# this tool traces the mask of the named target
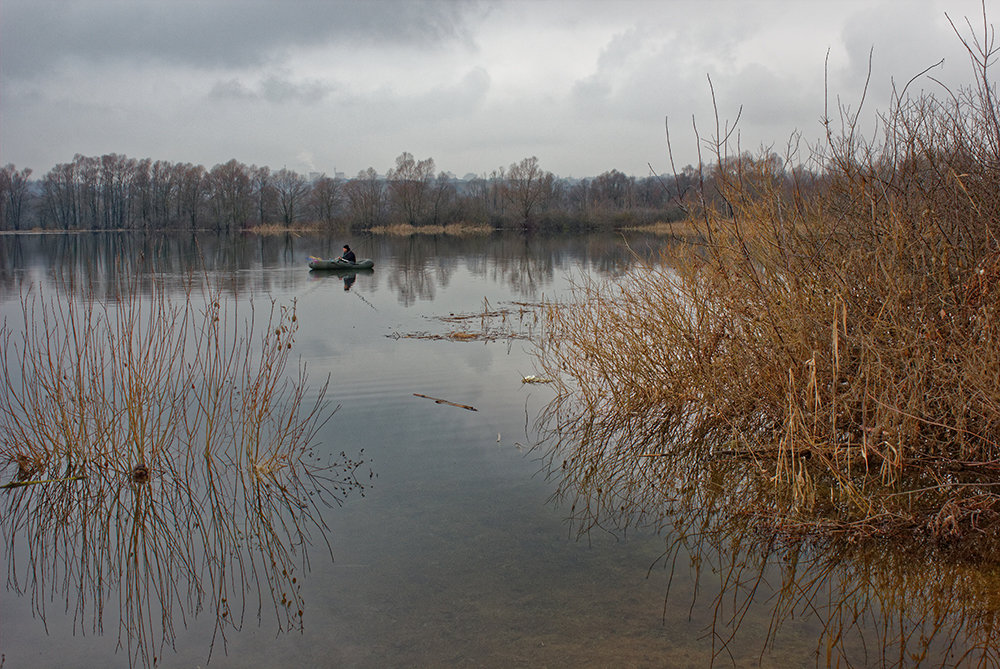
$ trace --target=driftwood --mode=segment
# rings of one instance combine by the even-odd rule
[[[431,397],[420,393],[413,393],[414,396],[433,400],[437,404],[445,404],[461,408],[472,411],[479,411],[474,407],[458,403],[443,399]]]

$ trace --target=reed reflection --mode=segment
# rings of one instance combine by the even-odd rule
[[[813,522],[797,525],[784,506],[777,512],[772,473],[724,448],[678,444],[667,439],[663,422],[624,411],[598,416],[565,387],[539,418],[538,427],[549,477],[558,483],[555,501],[568,507],[570,521],[581,535],[600,530],[621,535],[633,528],[655,529],[665,537],[666,549],[656,567],[666,569],[673,586],[685,579],[695,584],[693,601],[668,592],[665,606],[709,612],[705,636],[711,642],[713,660],[723,666],[763,662],[766,657],[806,661],[793,650],[802,638],[813,639],[817,666],[950,666],[994,667],[1000,665],[1000,566],[996,543],[941,541],[939,535],[881,536],[877,522],[848,533],[839,525],[824,531]]]
[[[11,589],[27,597],[44,624],[49,600],[64,602],[76,631],[103,634],[108,621],[118,618],[118,647],[127,652],[131,664],[155,665],[175,640],[177,628],[207,615],[213,630],[207,653],[253,618],[286,631],[302,627],[306,607],[301,588],[312,548],[333,555],[321,510],[364,488],[357,475],[364,455],[331,457],[315,450],[315,435],[332,415],[324,386],[310,388],[304,365],[288,370],[299,321],[294,307],[271,303],[270,308],[227,300],[218,289],[192,287],[179,297],[157,289],[144,296],[135,281],[119,287],[118,299],[55,300],[33,291],[22,297],[22,324],[4,326],[0,407],[0,476],[9,481],[0,500]]]

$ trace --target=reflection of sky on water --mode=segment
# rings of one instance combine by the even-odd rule
[[[212,633],[204,652],[225,644],[226,633],[241,629],[248,620],[268,621],[276,631],[297,629],[301,616],[300,580],[311,549],[329,547],[320,513],[343,503],[347,492],[360,488],[354,472],[362,463],[345,455],[317,454],[308,446],[328,415],[325,402],[299,404],[296,385],[273,384],[271,370],[296,371],[284,366],[285,347],[276,345],[294,335],[296,321],[286,309],[260,314],[217,292],[209,296],[218,309],[207,310],[198,300],[125,297],[122,308],[113,303],[89,311],[54,302],[52,294],[25,298],[29,335],[19,336],[24,324],[6,322],[16,345],[23,341],[26,363],[5,349],[2,458],[0,472],[7,483],[1,501],[8,591],[47,629],[66,626],[55,603],[64,599],[73,634],[116,635],[123,662],[150,666],[174,642],[174,630],[198,619]],[[19,646],[7,643],[3,648],[17,658]],[[263,347],[251,343],[267,332]],[[156,317],[134,318],[140,310]]]
[[[526,341],[460,342],[401,337],[408,333],[443,333],[453,328],[436,317],[565,296],[571,276],[610,277],[627,270],[632,256],[619,237],[361,238],[349,242],[377,264],[344,292],[342,276],[308,272],[308,255],[336,255],[345,239],[273,238],[125,239],[96,241],[84,235],[73,241],[47,236],[0,239],[0,307],[6,315],[20,310],[16,298],[25,287],[60,271],[80,291],[86,284],[110,294],[109,270],[116,267],[180,289],[182,277],[205,257],[206,275],[242,303],[252,297],[259,309],[295,301],[299,327],[293,351],[305,363],[313,391],[330,375],[329,399],[340,408],[316,436],[317,458],[363,452],[365,492],[321,513],[334,560],[313,545],[309,567],[300,571],[304,603],[303,630],[276,636],[272,615],[249,611],[242,629],[227,635],[227,655],[216,646],[211,666],[363,666],[708,666],[715,651],[719,664],[740,666],[811,665],[825,615],[838,610],[820,596],[802,603],[793,618],[783,619],[769,649],[764,646],[792,553],[756,559],[749,544],[734,557],[709,541],[680,540],[673,527],[661,538],[642,522],[622,530],[610,516],[581,537],[575,535],[582,507],[550,499],[563,480],[546,476],[541,451],[530,451],[535,417],[553,395],[551,386],[522,384],[521,378],[536,371]],[[31,616],[32,601],[7,589],[0,593],[0,645],[8,666],[126,666],[127,655],[115,652],[114,624],[98,635],[63,612],[68,594],[56,592],[44,624]],[[176,649],[164,652],[163,666],[203,666],[214,628],[203,614],[175,621]],[[819,596],[865,566],[846,557],[826,579],[811,584]],[[875,573],[869,602],[886,593],[903,601],[914,594],[915,575],[899,590],[879,590]],[[797,558],[807,579],[822,571],[825,565],[800,552]],[[733,610],[718,607],[718,601],[746,604],[731,639]],[[413,396],[415,392],[476,407],[474,412]],[[881,612],[868,608],[865,629],[878,629]],[[739,575],[739,588],[726,590],[725,574]],[[646,253],[653,241],[630,240],[631,247]],[[762,573],[763,585],[752,593],[745,588]],[[657,559],[677,548],[676,563]],[[703,565],[699,575],[691,566],[693,555]],[[107,615],[118,615],[111,597]]]
[[[534,369],[525,341],[455,342],[400,338],[401,333],[448,330],[435,316],[500,308],[512,300],[535,301],[565,285],[563,273],[596,265],[588,246],[573,240],[541,240],[537,245],[517,235],[466,239],[367,239],[352,243],[362,256],[376,259],[376,271],[360,274],[347,292],[342,277],[307,272],[306,256],[323,252],[324,243],[339,251],[341,240],[194,237],[158,238],[100,234],[6,236],[0,242],[0,309],[5,314],[20,314],[19,296],[30,288],[52,296],[105,300],[116,295],[114,278],[139,276],[145,291],[154,282],[179,297],[189,273],[208,279],[241,304],[252,299],[258,311],[295,301],[299,326],[294,351],[305,363],[313,389],[331,375],[328,399],[341,408],[317,435],[316,455],[325,461],[342,451],[363,456],[373,472],[364,497],[323,513],[335,561],[331,564],[314,545],[308,570],[300,571],[305,606],[303,631],[275,636],[273,614],[256,621],[250,610],[241,631],[226,635],[227,656],[217,643],[211,660],[215,666],[241,666],[250,656],[260,666],[326,663],[332,657],[352,665],[438,664],[450,657],[434,639],[450,639],[457,657],[502,657],[507,642],[526,635],[521,618],[551,615],[563,606],[544,593],[543,583],[555,580],[565,567],[536,564],[538,553],[581,548],[563,536],[560,517],[545,507],[547,484],[532,477],[538,466],[521,452],[529,444],[528,417],[547,396],[546,388],[522,386],[520,378]],[[0,601],[0,646],[12,667],[30,658],[34,666],[127,665],[128,652],[115,653],[118,597],[108,592],[103,633],[95,633],[92,619],[75,619],[50,603],[44,621],[32,617],[32,597],[7,590]],[[213,640],[212,616],[190,612],[173,620],[177,646],[160,663],[203,664]],[[466,411],[413,396],[415,392],[474,405],[479,411]],[[71,586],[51,593],[74,609],[78,602]],[[498,616],[505,621],[503,633],[483,636]],[[555,627],[549,634],[553,642],[566,633]],[[456,606],[469,609],[458,620]],[[508,587],[523,594],[511,600]],[[618,255],[613,239],[606,247]]]
[[[81,291],[88,285],[101,294],[111,290],[106,281],[116,272],[156,275],[159,281],[205,270],[225,273],[230,290],[287,292],[309,277],[301,271],[309,255],[336,256],[340,250],[340,238],[286,236],[282,237],[229,237],[210,234],[163,236],[146,236],[130,233],[0,235],[0,300],[15,299],[22,287],[55,275]],[[530,299],[558,284],[563,273],[583,270],[614,276],[631,264],[633,251],[647,257],[661,242],[654,237],[635,235],[628,238],[628,248],[619,235],[565,237],[525,236],[516,232],[484,236],[452,237],[415,236],[411,237],[362,237],[351,242],[361,257],[374,259],[378,270],[370,276],[359,275],[359,282],[367,279],[372,291],[388,286],[404,306],[433,299],[437,291],[455,288],[454,284],[473,278],[509,291],[519,299]]]

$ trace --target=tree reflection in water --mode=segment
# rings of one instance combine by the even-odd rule
[[[331,552],[321,511],[362,487],[356,476],[363,456],[324,457],[313,450],[314,435],[333,413],[325,399],[326,386],[309,391],[302,363],[294,380],[285,377],[297,325],[294,307],[271,306],[268,317],[255,325],[253,303],[240,305],[216,291],[187,291],[178,302],[155,288],[147,298],[130,285],[114,301],[64,297],[57,301],[30,294],[22,299],[23,332],[4,326],[3,379],[5,393],[0,401],[0,476],[9,482],[0,500],[11,588],[31,598],[34,611],[45,623],[48,602],[62,601],[73,616],[74,631],[104,634],[106,622],[118,616],[118,647],[128,653],[130,664],[154,665],[176,637],[177,628],[206,613],[214,623],[208,657],[218,641],[256,616],[258,623],[273,618],[280,632],[301,628],[305,606],[300,579],[309,566],[309,548],[318,545]]]
[[[695,583],[693,600],[681,604],[711,611],[705,637],[710,638],[716,663],[743,665],[748,652],[765,665],[767,654],[784,655],[783,643],[806,627],[814,637],[817,666],[959,666],[1000,667],[1000,563],[996,545],[942,543],[927,536],[881,537],[875,525],[861,532],[817,531],[815,521],[797,526],[776,498],[773,484],[754,462],[735,458],[725,450],[665,443],[662,428],[646,416],[612,415],[597,418],[586,406],[577,406],[566,388],[541,415],[538,424],[547,472],[558,484],[556,500],[570,508],[570,520],[581,535],[600,530],[624,535],[630,528],[653,528],[666,538],[667,547],[657,566],[669,570],[671,584],[688,577]]]

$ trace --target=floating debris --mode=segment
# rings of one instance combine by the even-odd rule
[[[461,408],[472,411],[479,411],[474,407],[454,402],[449,400],[437,398],[418,393],[413,393],[414,396],[433,400],[437,404],[445,404]]]
[[[501,340],[529,340],[537,336],[541,328],[543,309],[552,306],[545,303],[510,302],[508,306],[495,308],[485,299],[483,311],[474,313],[450,313],[445,316],[430,317],[434,320],[462,328],[444,333],[436,333],[423,331],[407,333],[394,332],[386,336],[398,339],[404,338],[415,339],[460,341],[480,341],[489,342]],[[479,326],[476,330],[476,320]]]
[[[522,378],[522,383],[525,384],[550,383],[554,382],[554,380],[550,378],[535,376],[537,375],[527,375]]]

